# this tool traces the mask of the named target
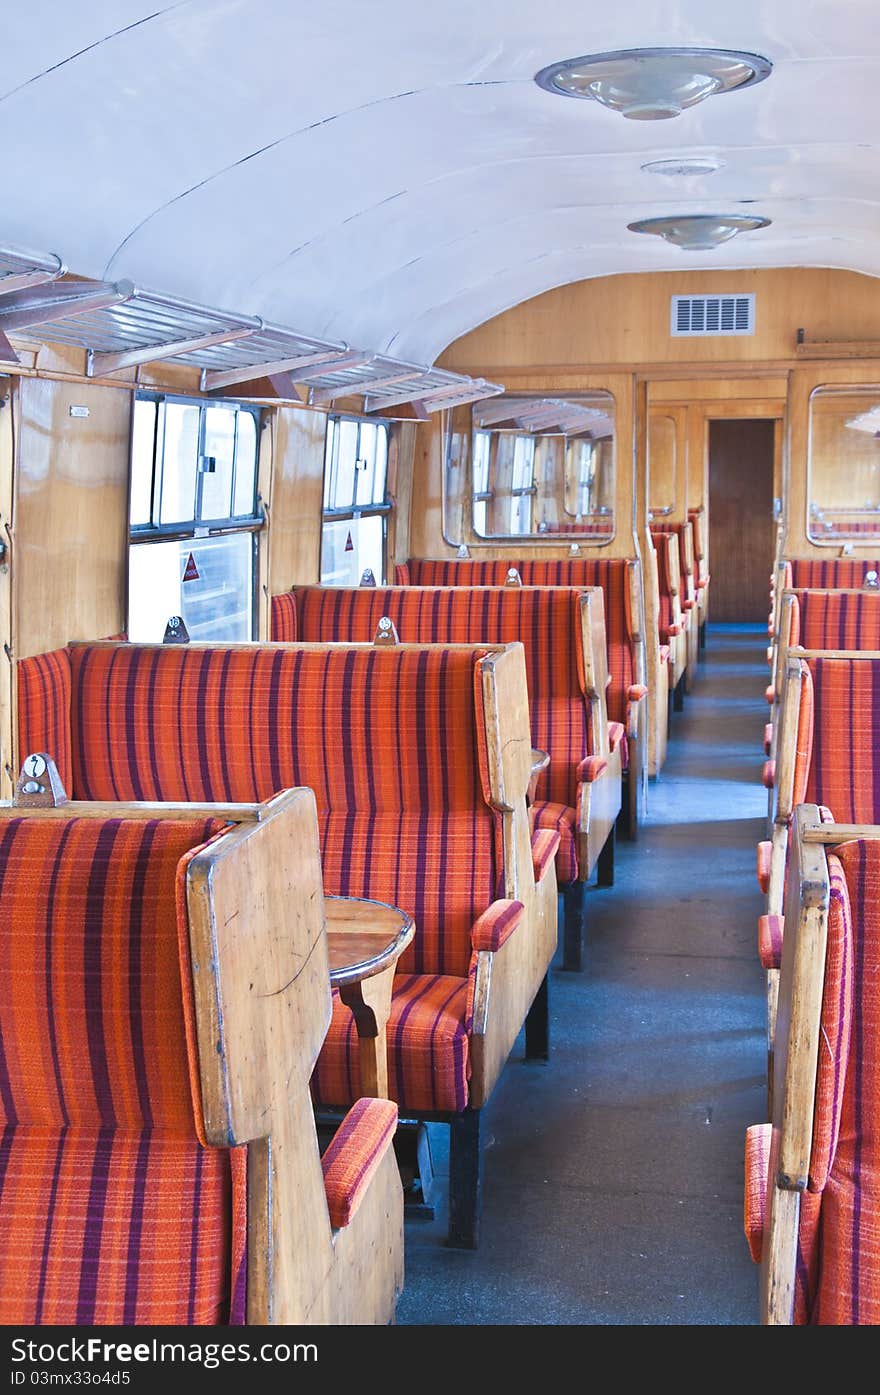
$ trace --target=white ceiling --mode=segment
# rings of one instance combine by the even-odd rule
[[[145,286],[409,359],[430,362],[450,341],[509,306],[558,284],[615,272],[745,266],[824,265],[880,274],[880,25],[876,0],[493,0],[182,0],[162,7],[162,0],[30,0],[5,14],[0,49],[0,138],[3,150],[1,241],[57,252],[80,275],[132,279]],[[753,50],[772,59],[774,71],[762,85],[706,101],[670,122],[628,122],[595,102],[561,99],[537,88],[533,74],[555,60],[589,52],[674,43]],[[633,219],[679,211],[737,211],[744,204],[774,223],[707,253],[689,253],[625,229]],[[685,154],[720,154],[727,167],[713,175],[677,180],[640,171],[646,160]]]

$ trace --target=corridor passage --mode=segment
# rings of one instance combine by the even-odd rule
[[[752,1324],[758,1319],[757,1277],[741,1230],[744,1129],[765,1117],[765,1020],[762,972],[757,959],[756,924],[761,905],[755,877],[755,847],[763,832],[767,795],[761,784],[766,633],[757,627],[710,626],[708,645],[684,711],[673,716],[669,755],[660,780],[649,785],[648,815],[637,844],[618,842],[615,887],[591,892],[586,970],[578,976],[554,967],[551,984],[551,1061],[548,1065],[523,1064],[521,1049],[513,1054],[487,1111],[483,1226],[479,1251],[463,1252],[445,1248],[445,1194],[433,1222],[406,1222],[406,1278],[397,1321],[445,1324]],[[447,1129],[432,1125],[431,1140],[437,1173],[446,1167]]]

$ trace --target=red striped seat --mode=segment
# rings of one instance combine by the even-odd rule
[[[499,814],[490,806],[483,729],[480,649],[344,649],[147,647],[100,645],[72,646],[72,795],[90,800],[264,800],[280,789],[304,785],[316,792],[326,892],[373,898],[402,906],[414,916],[418,933],[402,958],[394,995],[403,994],[409,974],[455,979],[459,987],[437,1029],[436,1051],[463,1054],[449,1076],[454,1085],[437,1084],[431,1108],[458,1109],[467,1075],[467,984],[474,957],[471,928],[504,886]],[[351,1042],[340,1055],[333,1043],[343,1017],[337,1012],[316,1077],[322,1103],[346,1107],[354,1098]],[[415,1047],[390,1084],[403,1109],[427,1109]],[[34,749],[30,728],[22,732],[22,749]],[[400,1020],[407,1025],[413,1015],[400,1006]]]
[[[793,592],[796,601],[790,643],[811,650],[880,650],[880,592],[868,590],[840,590],[798,589]]]
[[[441,587],[503,585],[510,567],[516,568],[524,586],[601,587],[604,600],[608,669],[611,679],[606,696],[608,717],[629,730],[629,704],[634,700],[637,666],[628,570],[635,564],[624,559],[572,558],[555,561],[528,558],[500,561],[410,559],[396,568],[397,585]],[[627,751],[622,751],[624,768],[628,768]]]
[[[585,692],[584,659],[578,588],[523,587],[437,588],[400,587],[380,588],[338,588],[300,587],[284,599],[295,614],[295,631],[302,642],[371,641],[382,616],[392,619],[402,641],[436,644],[522,642],[524,646],[533,745],[551,756],[548,771],[539,779],[535,804],[537,825],[554,828],[562,834],[556,869],[559,882],[572,882],[578,875],[576,820],[582,778],[580,767],[593,750],[589,705]]]
[[[857,588],[863,586],[865,575],[869,571],[880,571],[880,560],[849,557],[832,557],[827,559],[821,558],[793,558],[788,561],[787,587],[828,589],[839,588]]]
[[[880,990],[880,843],[862,839],[843,844],[828,859],[830,901],[807,1191],[801,1193],[794,1285],[794,1323],[817,1325],[880,1324]],[[764,1203],[768,1189],[769,1149],[750,1129],[745,1223],[753,1258],[760,1259],[765,1218]]]
[[[186,910],[179,910],[175,891],[189,854],[219,826],[207,821],[48,820],[9,818],[0,823],[0,1103],[0,1321],[7,1324],[219,1323],[231,1320],[233,1279],[244,1236],[233,1237],[231,1152],[205,1146],[197,1075],[185,1018],[181,955],[186,944]]]

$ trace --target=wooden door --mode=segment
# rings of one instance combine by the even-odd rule
[[[709,606],[710,622],[765,622],[769,611],[769,588],[774,559],[773,491],[774,485],[774,420],[761,419],[711,420],[709,432],[709,547],[711,578]]]

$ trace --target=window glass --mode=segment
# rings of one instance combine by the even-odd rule
[[[256,510],[257,421],[254,411],[234,404],[143,396],[135,401],[132,438],[128,633],[133,640],[161,640],[170,615],[181,614],[192,638],[232,641],[253,639],[255,622],[254,589],[256,541],[261,520]]]
[[[474,405],[471,416],[470,517],[472,536],[477,538],[572,533],[606,543],[614,532],[614,398],[606,391],[572,394],[564,399],[522,394],[496,397]],[[447,457],[444,501],[445,519],[454,517],[462,486],[454,474],[452,452]],[[451,541],[468,541],[466,536]]]
[[[325,453],[324,518],[322,537],[322,583],[330,585],[358,585],[365,569],[371,569],[378,585],[385,581],[385,516],[389,510],[386,493],[388,446],[388,423],[353,418],[335,417],[329,420]]]
[[[253,413],[242,410],[237,417],[237,432],[233,513],[237,517],[252,515],[255,513],[258,456],[256,422]]]
[[[808,535],[812,541],[832,544],[850,539],[857,547],[861,539],[871,544],[880,537],[880,385],[848,388],[820,387],[812,393],[810,401],[808,466]]]
[[[152,518],[153,496],[153,472],[156,423],[158,406],[154,400],[136,399],[133,408],[131,455],[131,478],[130,521],[132,525],[149,525]]]
[[[199,457],[202,491],[199,517],[204,520],[226,519],[232,514],[232,494],[236,431],[236,413],[217,407],[207,407],[205,414],[204,448]]]
[[[160,522],[164,524],[191,521],[196,517],[196,489],[200,428],[200,408],[196,405],[169,402],[164,404],[164,425],[161,460],[161,505]]]
[[[336,471],[330,507],[342,508],[351,507],[354,501],[358,450],[359,429],[356,421],[344,419],[337,422],[338,445],[335,454]]]
[[[203,539],[181,539],[135,545],[129,549],[129,638],[135,642],[161,642],[169,616],[182,615],[191,639],[224,642],[249,641],[253,636],[254,535],[247,531]]]
[[[384,583],[384,543],[385,521],[383,515],[373,514],[350,520],[325,520],[323,525],[321,563],[321,584],[333,586],[358,586],[365,569],[371,569],[378,585]]]

